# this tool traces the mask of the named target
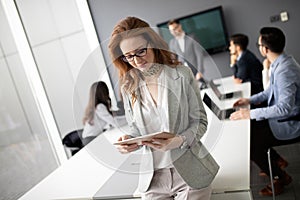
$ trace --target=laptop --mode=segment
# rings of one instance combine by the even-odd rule
[[[212,100],[205,92],[203,99],[203,101],[207,106],[220,120],[224,120],[229,119],[230,115],[238,109],[234,108],[233,108],[221,110]]]
[[[220,100],[229,99],[234,97],[238,98],[236,97],[242,97],[242,92],[240,91],[232,92],[224,94],[222,94],[218,88],[218,87],[213,81],[212,79],[210,82],[209,80],[209,85],[213,91],[219,99]]]

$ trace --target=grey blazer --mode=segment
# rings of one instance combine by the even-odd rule
[[[204,73],[203,58],[203,50],[200,44],[198,43],[193,35],[185,35],[184,38],[185,43],[184,48],[184,52],[182,52],[178,42],[177,39],[173,38],[170,40],[169,45],[170,51],[178,55],[178,60],[182,62],[183,64],[186,60],[194,75],[198,72]]]
[[[190,69],[186,67],[182,66],[175,68],[171,68],[164,65],[165,74],[167,79],[168,97],[169,129],[171,133],[178,134],[186,136],[188,145],[186,149],[179,148],[171,150],[171,156],[174,166],[180,175],[191,188],[201,188],[209,186],[219,168],[217,164],[201,143],[200,139],[206,131],[207,127],[207,119],[204,107],[203,106],[199,88]],[[130,96],[128,95],[122,90],[125,111],[127,120],[131,130],[130,135],[134,137],[147,134],[144,128],[147,123],[143,119],[141,111],[139,92],[137,92],[137,100],[132,108],[132,102]],[[143,147],[143,155],[140,167],[139,191],[143,192],[147,191],[153,176],[153,161],[151,149],[147,147]],[[204,164],[214,176],[200,168]],[[200,160],[204,157],[204,161]]]

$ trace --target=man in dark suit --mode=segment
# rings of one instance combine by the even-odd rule
[[[234,74],[234,81],[237,83],[242,83],[250,81],[251,83],[251,95],[258,93],[262,91],[263,91],[262,74],[263,66],[262,64],[252,52],[247,49],[248,43],[249,41],[247,36],[243,34],[235,34],[230,37],[230,48],[229,46],[230,53],[230,66],[232,67]]]
[[[168,23],[168,27],[170,31],[170,33],[174,36],[169,43],[169,47],[171,51],[177,55],[177,59],[185,65],[191,68],[192,71],[196,79],[198,80],[202,78],[202,74],[204,70],[203,61],[203,51],[201,46],[193,35],[188,35],[183,31],[182,26],[178,20],[170,20]]]

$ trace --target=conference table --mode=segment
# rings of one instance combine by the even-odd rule
[[[122,135],[128,131],[128,125],[111,129],[100,135],[67,161],[21,197],[20,200],[66,199],[140,199],[140,195],[137,190],[138,182],[138,171],[142,153],[140,150],[130,154],[120,154],[113,144]],[[250,120],[244,120],[235,121],[225,120],[219,120],[204,103],[209,123],[207,132],[201,140],[213,156],[220,166],[220,170],[212,184],[213,192],[211,200],[247,200],[252,199],[250,187]],[[232,77],[226,77],[214,81],[214,83],[219,85],[219,88],[223,93],[237,91],[242,91],[243,97],[250,97],[250,83],[234,84]],[[237,98],[219,100],[211,89],[207,89],[201,90],[201,94],[207,93],[218,106],[223,109],[232,107]]]

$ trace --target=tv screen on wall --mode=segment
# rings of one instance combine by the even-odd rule
[[[214,54],[220,52],[226,51],[228,46],[228,36],[225,24],[223,13],[222,6],[217,7],[213,8],[186,16],[177,18],[182,26],[183,30],[188,34],[193,34],[205,50],[210,54]],[[174,37],[170,33],[168,29],[168,22],[169,21],[157,24],[160,34],[168,43]]]

